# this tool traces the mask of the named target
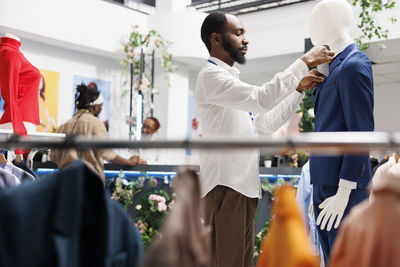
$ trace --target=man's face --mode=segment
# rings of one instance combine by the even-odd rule
[[[95,105],[94,108],[94,113],[93,115],[97,117],[100,113],[101,113],[103,104],[98,104],[100,105]]]
[[[222,46],[227,53],[228,53],[232,60],[240,64],[244,64],[246,61],[245,57],[247,50],[248,41],[245,36],[246,32],[243,25],[239,19],[235,16],[228,14],[226,15],[227,21],[222,34]]]
[[[156,127],[155,122],[151,119],[146,119],[143,124],[142,129],[142,134],[146,135],[150,134],[154,134],[152,133],[156,132]]]

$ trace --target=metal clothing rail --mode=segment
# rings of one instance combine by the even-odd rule
[[[363,153],[372,150],[396,150],[400,148],[400,133],[378,132],[329,132],[325,133],[305,133],[294,136],[281,138],[261,137],[236,137],[228,136],[209,139],[181,140],[134,141],[117,139],[91,138],[81,136],[51,137],[32,136],[24,137],[13,135],[9,137],[0,135],[0,148],[4,149],[21,148],[56,148],[60,149],[69,148],[75,148],[80,150],[84,150],[93,148],[97,149],[118,148],[160,148],[183,149],[247,149],[258,148],[268,152],[281,152],[291,149],[307,149],[314,153],[330,154],[345,153]]]

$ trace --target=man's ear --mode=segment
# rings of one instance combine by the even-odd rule
[[[212,33],[211,36],[211,44],[215,46],[220,46],[222,42],[222,38],[221,34],[217,33]]]

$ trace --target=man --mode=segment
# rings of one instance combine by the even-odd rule
[[[76,107],[77,111],[72,118],[57,129],[57,133],[73,134],[85,136],[107,137],[107,132],[103,122],[99,120],[96,116],[100,113],[103,102],[101,95],[96,89],[90,88],[83,84],[82,84],[77,87]],[[53,161],[58,165],[59,169],[63,169],[75,161],[81,158],[85,164],[98,174],[104,180],[104,166],[103,161],[106,160],[116,164],[135,166],[139,161],[140,159],[136,154],[128,159],[121,157],[111,150],[96,150],[90,149],[81,153],[75,149],[67,149],[65,150],[54,150],[51,154],[51,160]]]
[[[240,64],[245,64],[248,41],[245,37],[245,30],[240,20],[233,15],[217,12],[208,15],[204,21],[201,30],[201,36],[211,56],[205,66],[200,71],[195,90],[196,96],[196,116],[202,126],[202,133],[204,137],[232,135],[250,136],[260,134],[270,134],[281,126],[296,110],[303,96],[303,91],[314,87],[324,79],[318,75],[317,71],[308,72],[308,68],[324,63],[330,63],[334,54],[322,47],[316,48],[304,55],[283,72],[279,73],[269,82],[261,86],[255,86],[239,81],[239,71],[231,66],[236,62]],[[261,191],[258,171],[259,151],[254,149],[245,149],[237,151],[209,151],[200,154],[200,160],[202,195],[205,201],[205,223],[212,227],[212,266],[246,267],[253,266],[254,217],[258,200],[261,196]]]

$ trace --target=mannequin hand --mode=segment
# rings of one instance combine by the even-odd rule
[[[356,189],[357,184],[346,180],[340,179],[338,191],[335,195],[324,200],[318,207],[322,210],[319,215],[316,222],[320,227],[321,230],[324,230],[326,225],[327,225],[326,231],[330,231],[336,218],[336,222],[333,228],[337,229],[338,228],[349,200],[349,198],[352,188],[348,188],[347,186],[341,186],[342,181],[349,183],[354,183]]]
[[[306,65],[310,68],[325,63],[329,63],[333,60],[334,52],[330,51],[321,45],[320,47],[315,47],[313,48],[301,57],[300,59],[304,61]]]
[[[298,86],[296,89],[297,91],[302,92],[313,88],[317,86],[317,84],[324,81],[324,77],[323,79],[321,72],[320,74],[316,69],[313,69],[307,74],[303,77]]]

